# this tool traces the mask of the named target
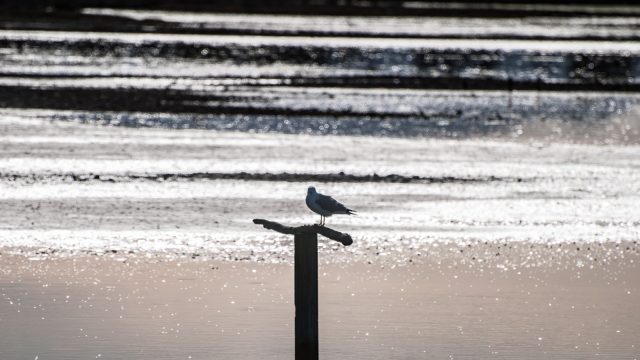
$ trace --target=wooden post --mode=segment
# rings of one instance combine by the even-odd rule
[[[317,247],[319,234],[347,246],[351,245],[353,241],[350,235],[317,224],[294,227],[285,226],[278,223],[262,219],[254,219],[253,222],[266,228],[281,233],[294,235],[294,293],[295,315],[295,360],[318,360],[319,356],[318,325],[318,251]]]
[[[319,356],[318,325],[318,268],[317,233],[305,233],[294,236],[294,250],[295,320],[295,360],[318,360]]]

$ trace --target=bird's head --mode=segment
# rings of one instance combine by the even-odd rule
[[[309,186],[308,189],[308,194],[315,194],[316,192],[316,190],[314,186]]]

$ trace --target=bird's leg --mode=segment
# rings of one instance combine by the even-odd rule
[[[322,216],[321,214],[321,219],[319,223],[317,224],[320,226],[322,226]]]
[[[321,216],[321,224],[319,225],[324,226],[325,224],[325,217],[323,216]]]

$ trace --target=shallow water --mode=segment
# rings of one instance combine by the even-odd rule
[[[324,358],[411,359],[434,358],[474,359],[550,359],[635,358],[638,354],[638,274],[638,268],[622,261],[599,264],[594,268],[561,270],[546,266],[508,271],[493,270],[429,261],[391,268],[375,261],[371,264],[341,265],[320,265],[320,352]],[[217,262],[209,260],[162,261],[156,259],[78,257],[72,260],[31,261],[4,255],[0,259],[3,264],[0,274],[0,320],[12,328],[0,337],[0,354],[7,359],[78,359],[97,358],[122,359],[134,357],[138,359],[278,359],[293,357],[293,275],[291,266],[243,262]],[[321,251],[321,262],[332,255]]]

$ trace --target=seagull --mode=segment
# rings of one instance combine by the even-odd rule
[[[315,187],[311,186],[308,189],[306,199],[306,205],[314,212],[321,215],[320,226],[324,226],[325,222],[325,217],[327,217],[338,214],[352,215],[356,212],[348,208],[331,197],[323,194],[317,193]]]

